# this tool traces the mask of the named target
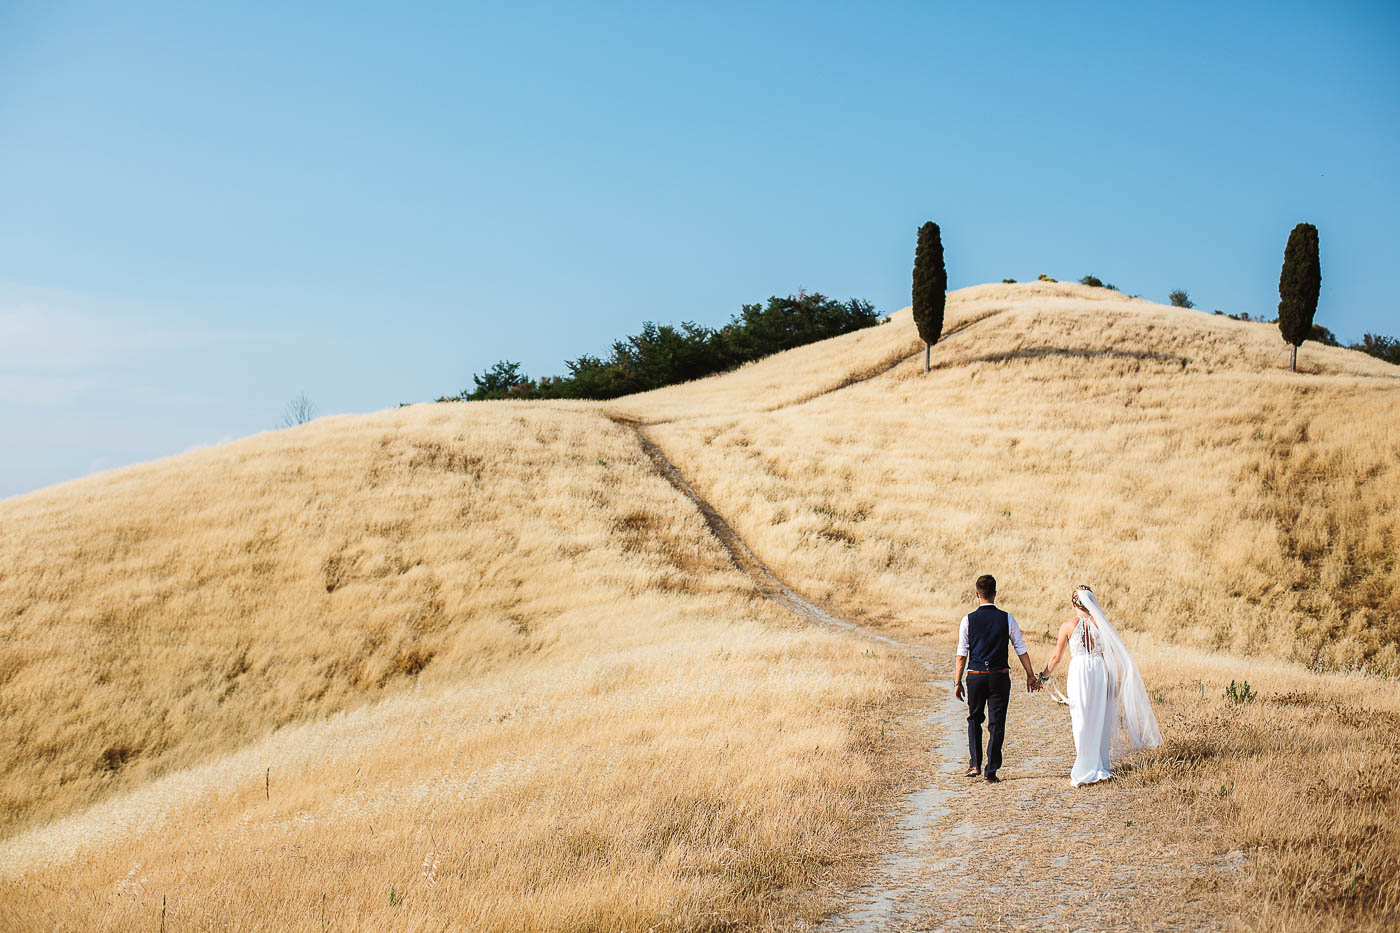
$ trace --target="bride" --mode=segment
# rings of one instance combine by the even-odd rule
[[[1077,756],[1070,777],[1072,787],[1111,779],[1110,760],[1116,738],[1120,755],[1135,749],[1156,747],[1163,742],[1142,680],[1123,642],[1105,616],[1088,585],[1076,588],[1071,600],[1077,615],[1062,625],[1054,653],[1040,677],[1046,681],[1069,647],[1071,658],[1067,680],[1067,689]]]

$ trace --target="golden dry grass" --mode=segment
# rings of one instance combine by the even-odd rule
[[[150,928],[163,897],[180,926],[338,927],[439,926],[449,916],[483,929],[674,925],[689,928],[763,920],[784,888],[809,893],[814,875],[859,853],[881,785],[881,709],[899,694],[899,661],[838,637],[803,630],[752,592],[683,498],[656,474],[633,438],[592,408],[503,405],[423,406],[359,418],[335,418],[4,502],[3,780],[7,838],[0,846],[2,926]]]
[[[1115,298],[1103,289],[1031,286],[982,286],[951,295],[950,308],[1008,306],[934,349],[934,371],[923,376],[915,359],[876,379],[801,404],[763,412],[713,405],[708,415],[652,427],[652,434],[758,552],[798,589],[907,638],[926,629],[948,643],[977,573],[993,571],[1002,579],[1002,603],[1045,640],[1067,615],[1072,585],[1090,581],[1134,638],[1167,726],[1168,745],[1114,791],[1116,801],[1171,835],[1182,826],[1217,849],[1250,853],[1248,881],[1239,888],[1238,914],[1246,926],[1385,929],[1400,919],[1400,801],[1391,790],[1400,780],[1393,730],[1400,712],[1400,567],[1395,559],[1400,532],[1400,370],[1353,352],[1308,344],[1300,354],[1302,373],[1290,374],[1276,329]],[[1237,707],[1222,697],[1230,679],[1249,680],[1264,698]]]
[[[1400,915],[1400,683],[1359,674],[1319,674],[1297,665],[1202,654],[1189,649],[1143,646],[1144,675],[1152,686],[1166,745],[1120,774],[1118,793],[1133,800],[1134,810],[1153,820],[1162,835],[1205,847],[1217,857],[1233,852],[1248,855],[1233,899],[1240,926],[1251,929],[1390,930]],[[1225,696],[1229,684],[1248,681],[1256,699],[1234,704]]]
[[[911,359],[882,377],[796,405],[761,413],[704,405],[711,414],[653,427],[654,435],[732,519],[737,531],[805,591],[869,617],[871,594],[885,607],[956,607],[966,597],[968,582],[984,568],[1003,568],[1009,596],[1033,619],[1058,620],[1070,581],[1091,578],[1110,588],[1122,615],[1171,642],[1300,660],[1323,669],[1359,667],[1400,674],[1400,518],[1400,434],[1392,426],[1400,400],[1400,369],[1351,351],[1308,344],[1300,354],[1307,374],[1287,373],[1277,329],[1109,297],[1108,290],[1061,285],[982,286],[953,294],[950,306],[958,313],[1016,302],[936,347],[929,376]],[[843,365],[837,340],[806,349],[827,348],[829,370]],[[759,383],[759,367],[782,367],[776,357],[756,365],[748,381]]]
[[[913,752],[882,742],[884,721],[917,679],[903,656],[800,626],[754,596],[686,501],[654,473],[632,436],[604,414],[637,418],[763,559],[806,595],[900,635],[948,642],[977,572],[997,572],[1008,606],[1034,638],[1059,625],[1073,584],[1090,581],[1135,642],[1169,740],[1101,798],[1199,846],[1250,854],[1236,909],[1247,927],[1386,928],[1400,916],[1397,763],[1400,455],[1400,369],[1348,351],[1305,345],[1294,375],[1276,329],[1170,309],[1085,286],[1037,283],[965,289],[950,296],[947,339],[923,376],[907,310],[885,325],[779,355],[721,376],[609,403],[426,406],[322,422],[1,502],[0,794],[0,920],[57,928],[151,928],[162,895],[182,926],[321,927],[433,929],[466,918],[479,928],[700,928],[787,923],[819,909],[812,884],[868,847],[873,817]],[[1249,679],[1263,698],[1236,708],[1220,696],[1230,679]]]
[[[290,731],[106,805],[99,821],[86,814],[19,842],[21,848],[55,849],[62,855],[0,884],[9,916],[46,929],[154,928],[163,897],[178,928],[423,929],[709,928],[762,921],[811,909],[782,892],[805,892],[835,860],[856,855],[866,820],[861,795],[883,783],[870,764],[888,685],[878,670],[890,661],[862,656],[851,644],[737,623],[695,634],[693,619],[681,614],[620,620],[650,630],[658,640],[625,648],[609,644],[490,672],[467,685],[404,696]],[[103,832],[113,815],[127,825],[121,834]],[[263,768],[271,764],[271,786],[266,799]]]
[[[291,721],[324,715],[410,680],[432,681],[487,667],[504,656],[540,650],[558,635],[539,623],[564,613],[596,611],[632,588],[671,578],[704,592],[734,591],[741,581],[667,562],[670,522],[686,520],[680,508],[664,518],[633,492],[640,463],[627,463],[626,441],[599,419],[551,412],[461,411],[427,408],[360,419],[337,418],[55,488],[5,502],[0,518],[5,530],[0,604],[9,609],[0,669],[4,777],[0,827],[12,828],[162,772]]]
[[[892,366],[923,350],[913,326],[910,308],[890,314],[888,322],[754,361],[725,374],[632,395],[608,403],[609,410],[647,424],[698,417],[711,413],[757,413],[802,403],[886,371]],[[950,301],[945,319],[945,333],[952,333],[976,321],[1008,308],[1012,293],[1000,292],[972,295],[962,294]]]

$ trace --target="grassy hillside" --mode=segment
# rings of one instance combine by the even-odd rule
[[[656,426],[652,432],[731,513],[739,531],[805,590],[857,615],[927,606],[941,616],[966,599],[968,583],[984,568],[996,568],[1025,616],[1046,632],[1059,627],[1070,581],[1091,580],[1110,591],[1130,626],[1173,642],[1300,661],[1320,669],[1364,668],[1400,674],[1400,435],[1393,418],[1400,405],[1400,369],[1353,351],[1307,344],[1301,354],[1303,373],[1289,374],[1278,329],[1128,300],[1106,289],[1038,284],[965,288],[950,299],[951,321],[978,320],[936,347],[930,375],[912,358],[878,378],[795,405],[800,393],[760,411],[700,382],[669,390],[657,408],[673,410],[681,397],[703,415]],[[918,349],[903,312],[887,329],[889,345],[871,353],[848,338],[807,347],[802,369],[830,373]],[[788,363],[776,357],[729,377],[757,387],[779,378]]]
[[[947,329],[927,375],[909,316],[705,379],[607,403],[429,405],[324,421],[0,501],[0,903],[0,925],[151,929],[165,896],[179,924],[438,928],[450,916],[484,929],[781,926],[820,909],[816,882],[855,865],[896,776],[920,751],[893,746],[885,728],[921,677],[901,654],[804,626],[762,600],[614,415],[637,420],[763,559],[809,598],[944,651],[978,572],[995,572],[1041,663],[1075,584],[1089,582],[1136,645],[1169,741],[1099,798],[1136,819],[1254,853],[1240,896],[1247,926],[1363,927],[1400,916],[1399,730],[1400,541],[1400,369],[1355,352],[1306,344],[1294,375],[1276,328],[1172,309],[1073,284],[982,285],[950,294]],[[1251,679],[1262,698],[1234,708],[1220,694],[1232,679]]]
[[[753,593],[685,500],[655,472],[631,435],[589,407],[506,404],[413,407],[365,417],[339,418],[80,481],[2,503],[0,753],[4,795],[0,895],[10,920],[83,928],[99,917],[145,929],[164,895],[183,925],[225,922],[232,904],[260,904],[262,922],[311,924],[329,891],[332,918],[373,927],[377,917],[471,916],[481,928],[557,927],[587,916],[626,926],[719,913],[738,919],[761,916],[778,888],[810,888],[811,873],[858,851],[880,785],[880,709],[898,696],[900,663],[828,634],[805,631]],[[414,892],[406,910],[389,913],[389,890]],[[42,886],[60,876],[69,895],[54,901]]]
[[[978,321],[937,346],[927,376],[918,354],[871,380],[815,397],[792,391],[780,403],[757,406],[703,382],[668,390],[670,411],[685,397],[701,415],[654,425],[649,431],[757,551],[793,586],[907,640],[947,650],[977,574],[992,571],[1002,583],[1000,600],[1028,629],[1034,663],[1045,662],[1075,583],[1090,583],[1136,646],[1168,743],[1129,768],[1101,802],[1166,841],[1209,858],[1247,852],[1249,870],[1233,892],[1234,910],[1246,928],[1391,929],[1400,919],[1400,714],[1400,431],[1400,369],[1355,352],[1307,344],[1294,375],[1275,327],[1189,313],[1071,284],[967,288],[950,296],[950,319]],[[837,372],[856,354],[834,341],[807,349],[806,370]],[[734,376],[757,387],[777,380],[786,361],[773,358]],[[1252,699],[1235,704],[1226,691],[1249,681]],[[918,349],[906,324],[904,350]]]

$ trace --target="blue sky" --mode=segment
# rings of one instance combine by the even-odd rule
[[[867,3],[558,4],[0,3],[0,496],[274,427],[287,400],[305,390],[324,413],[372,410],[455,391],[497,358],[518,359],[532,375],[562,372],[564,359],[598,351],[645,320],[723,322],[744,303],[799,289],[872,300],[883,312],[907,305],[915,228],[929,218],[943,227],[951,285],[1091,273],[1155,300],[1186,287],[1201,308],[1273,315],[1284,240],[1298,220],[1320,227],[1324,279],[1318,319],[1345,338],[1400,331],[1393,278],[1400,228],[1400,12],[1394,3],[1085,4]]]

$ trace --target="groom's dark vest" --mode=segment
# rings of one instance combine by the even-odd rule
[[[968,637],[969,647],[968,670],[979,671],[999,671],[1009,669],[1009,645],[1010,639],[1008,614],[993,605],[984,605],[968,614]]]

